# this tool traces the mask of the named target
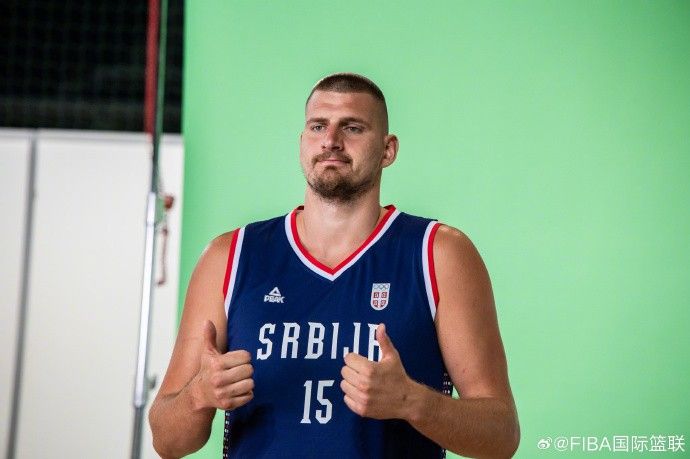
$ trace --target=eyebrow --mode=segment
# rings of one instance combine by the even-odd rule
[[[355,117],[344,117],[346,118],[339,119],[338,122],[341,125],[352,123],[356,123],[361,124],[367,127],[371,127],[370,123],[361,118]],[[327,124],[330,120],[328,118],[320,117],[314,117],[307,119],[306,124],[313,123],[323,123]]]

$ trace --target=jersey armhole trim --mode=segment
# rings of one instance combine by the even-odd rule
[[[423,269],[426,292],[432,319],[435,319],[436,310],[439,300],[439,295],[434,264],[433,249],[433,245],[436,233],[441,224],[437,221],[431,221],[428,225],[425,232],[423,240],[422,253]]]
[[[235,230],[230,244],[223,288],[224,302],[224,307],[227,319],[229,312],[229,308],[235,283],[244,234],[245,227],[242,227]]]

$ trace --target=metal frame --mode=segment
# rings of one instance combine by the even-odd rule
[[[7,459],[14,459],[16,455],[19,416],[21,396],[21,389],[23,370],[25,335],[28,305],[28,296],[30,280],[29,276],[30,270],[34,206],[37,146],[37,131],[30,131],[29,138],[30,143],[26,201],[24,236],[24,253],[22,263],[22,268],[18,318],[13,389],[12,401],[7,449]]]

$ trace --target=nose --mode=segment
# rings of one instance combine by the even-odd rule
[[[322,150],[327,151],[342,151],[343,149],[342,139],[340,129],[334,126],[335,127],[328,127],[323,136],[321,144]]]

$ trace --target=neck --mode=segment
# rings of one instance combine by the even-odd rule
[[[379,187],[373,187],[370,191],[349,202],[337,202],[324,200],[308,187],[305,196],[304,210],[298,213],[296,217],[297,229],[300,240],[310,254],[329,267],[334,267],[362,244],[372,232],[376,225],[385,213],[385,209],[381,208],[379,201],[380,196]]]

